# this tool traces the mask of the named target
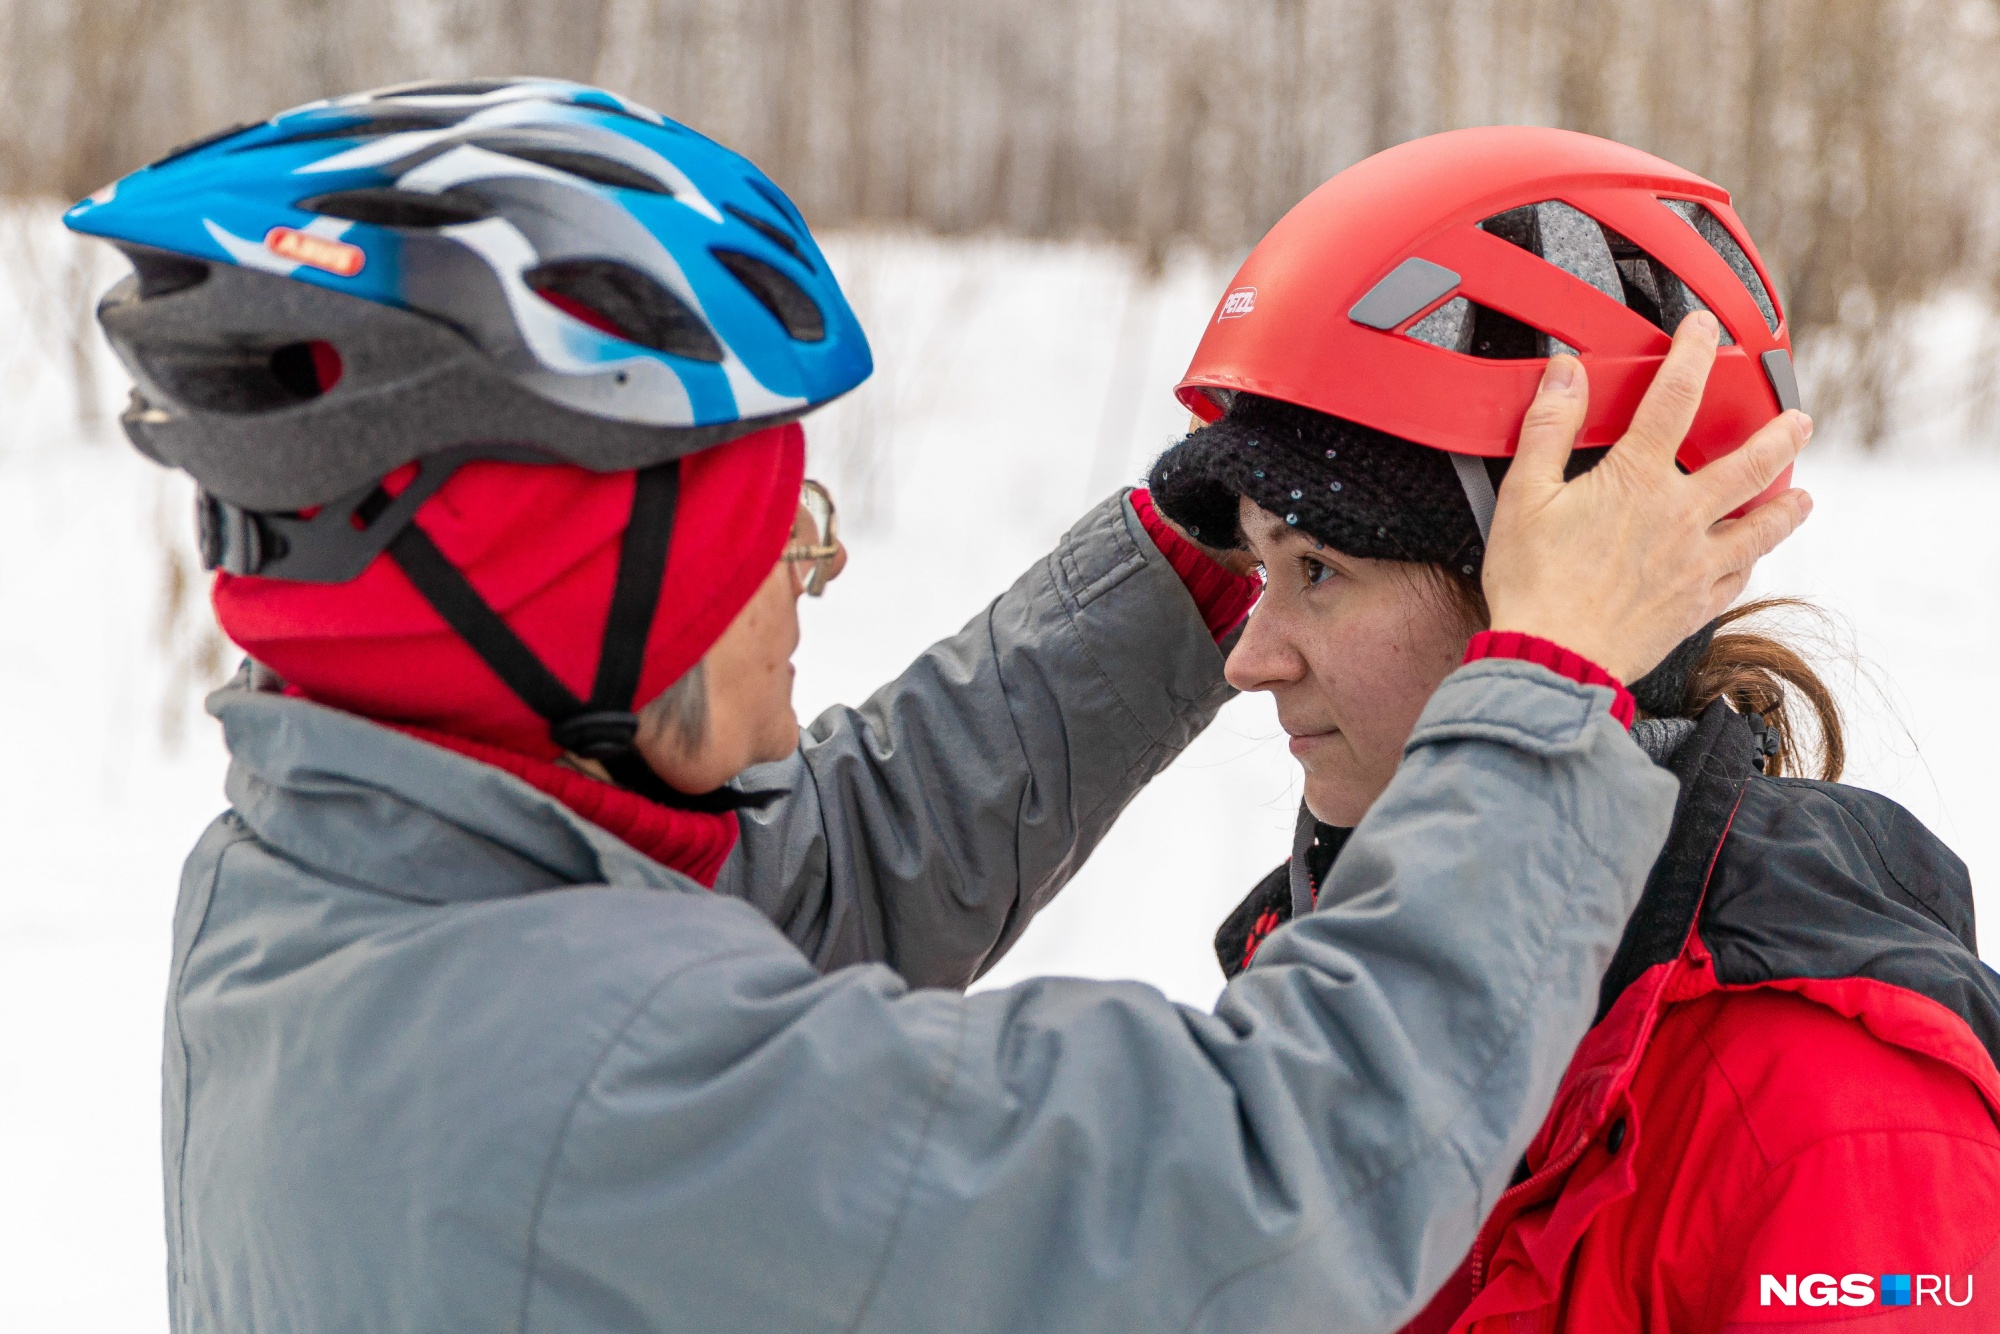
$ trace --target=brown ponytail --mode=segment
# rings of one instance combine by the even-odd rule
[[[1715,699],[1724,699],[1740,714],[1761,715],[1777,741],[1778,751],[1766,760],[1766,772],[1773,775],[1796,775],[1837,782],[1845,767],[1844,729],[1839,705],[1828,687],[1800,653],[1785,642],[1757,630],[1732,628],[1742,621],[1777,611],[1822,615],[1812,604],[1793,598],[1767,598],[1744,604],[1723,614],[1710,647],[1689,674],[1684,697],[1684,714],[1697,717]],[[1807,715],[1811,716],[1814,745],[1807,747],[1801,730]]]
[[[1724,698],[1737,713],[1761,717],[1776,739],[1777,751],[1765,759],[1764,772],[1773,776],[1802,776],[1837,782],[1845,767],[1845,737],[1840,708],[1831,691],[1801,653],[1777,637],[1751,629],[1731,628],[1746,620],[1782,611],[1824,620],[1824,613],[1807,601],[1794,598],[1766,598],[1743,604],[1721,615],[1711,644],[1688,674],[1679,716],[1698,717],[1713,701]],[[1432,588],[1462,617],[1468,635],[1491,623],[1479,576],[1455,566],[1425,566]],[[1814,744],[1808,745],[1802,727],[1810,714]]]

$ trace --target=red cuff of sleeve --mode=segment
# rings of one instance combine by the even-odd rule
[[[1261,581],[1254,576],[1236,574],[1220,564],[1175,531],[1157,511],[1146,488],[1132,490],[1128,497],[1140,522],[1192,596],[1212,637],[1219,642],[1243,622],[1261,592]]]
[[[1614,693],[1610,712],[1627,730],[1634,724],[1636,703],[1622,683],[1595,663],[1548,640],[1518,632],[1482,631],[1471,638],[1463,661],[1469,663],[1490,658],[1501,658],[1529,661],[1583,685],[1609,687]]]

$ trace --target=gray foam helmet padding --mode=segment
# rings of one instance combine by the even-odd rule
[[[1623,304],[1623,290],[1617,269],[1602,229],[1596,221],[1567,204],[1557,201],[1546,201],[1535,205],[1537,229],[1541,257]]]
[[[109,341],[137,382],[139,400],[125,418],[127,433],[143,454],[190,473],[212,495],[248,510],[286,511],[333,502],[415,459],[480,442],[535,445],[562,461],[605,473],[666,461],[801,416],[813,406],[760,418],[686,429],[618,422],[572,410],[519,386],[463,334],[439,321],[288,278],[214,263],[207,278],[193,287],[140,300],[136,274],[111,288],[97,313]],[[343,359],[343,375],[331,390],[317,397],[260,411],[203,410],[172,391],[176,373],[228,358],[253,360],[289,343],[332,342]]]
[[[1706,208],[1692,201],[1680,200],[1661,200],[1667,207],[1688,222],[1697,232],[1724,260],[1750,293],[1771,333],[1777,333],[1779,321],[1775,306],[1765,286],[1747,255],[1720,221]]]
[[[1535,205],[1537,238],[1541,257],[1623,304],[1623,291],[1618,272],[1601,227],[1593,219],[1561,201],[1545,201]],[[1552,335],[1544,335],[1545,351],[1549,354],[1579,355],[1579,349]]]
[[[1545,201],[1533,206],[1532,252],[1623,304],[1623,289],[1615,263],[1601,228],[1593,219],[1561,201]],[[1467,298],[1455,297],[1407,329],[1407,336],[1430,345],[1462,353],[1470,353],[1477,322],[1475,308]],[[1540,332],[1540,349],[1543,356],[1558,353],[1577,354],[1579,349],[1554,336]]]
[[[1350,318],[1363,325],[1383,330],[1390,330],[1456,288],[1461,280],[1458,274],[1439,265],[1413,257],[1407,259],[1374,286],[1350,311]]]
[[[1448,350],[1464,353],[1470,352],[1475,322],[1471,302],[1463,296],[1452,298],[1410,327],[1406,332],[1410,338]]]
[[[1671,335],[1688,314],[1709,308],[1693,290],[1665,265],[1649,258],[1645,261],[1628,261],[1628,266],[1633,263],[1643,263],[1649,267],[1654,277],[1653,290],[1664,330]],[[1700,209],[1690,201],[1678,200],[1659,201],[1699,230],[1693,214]],[[1726,347],[1736,342],[1727,325],[1718,320],[1721,327],[1720,343]]]

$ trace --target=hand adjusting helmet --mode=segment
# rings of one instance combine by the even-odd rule
[[[1683,316],[1710,309],[1725,330],[1703,401],[1678,458],[1691,471],[1733,451],[1777,412],[1799,406],[1788,332],[1761,259],[1721,187],[1641,151],[1589,135],[1537,127],[1489,127],[1436,134],[1384,151],[1336,175],[1292,209],[1256,246],[1229,285],[1176,393],[1207,426],[1167,452],[1153,470],[1154,498],[1172,518],[1221,546],[1237,541],[1236,504],[1241,495],[1353,556],[1442,563],[1472,575],[1482,556],[1500,478],[1550,354],[1577,354],[1589,372],[1590,403],[1578,450],[1610,446],[1624,433]],[[1758,501],[1788,487],[1789,469]]]
[[[102,299],[98,319],[137,384],[123,424],[139,450],[199,481],[205,560],[233,574],[318,583],[348,582],[386,551],[442,617],[547,722],[560,747],[602,759],[644,786],[631,746],[635,686],[671,539],[680,457],[796,418],[860,384],[873,367],[864,335],[797,209],[753,164],[689,129],[607,91],[550,79],[408,85],[319,102],[189,145],[101,190],[65,215],[70,228],[115,243],[135,269]],[[476,459],[567,463],[598,472],[639,471],[596,682],[587,702],[562,685],[411,520],[458,466]]]

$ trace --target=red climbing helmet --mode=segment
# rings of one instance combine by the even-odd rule
[[[1799,406],[1788,331],[1757,252],[1723,189],[1652,155],[1591,135],[1539,127],[1485,127],[1436,134],[1383,151],[1336,175],[1288,212],[1253,249],[1219,304],[1176,394],[1204,422],[1220,417],[1238,390],[1288,402],[1458,455],[1508,457],[1548,356],[1560,350],[1578,354],[1590,374],[1590,409],[1577,447],[1607,446],[1621,437],[1686,313],[1706,307],[1725,330],[1703,402],[1678,458],[1690,471],[1731,452],[1779,411]],[[1759,501],[1789,486],[1788,469]]]

